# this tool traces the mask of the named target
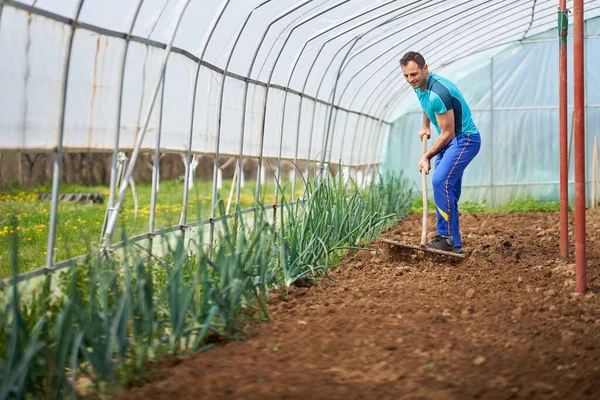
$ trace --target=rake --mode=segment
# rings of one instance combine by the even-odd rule
[[[427,174],[424,168],[421,172],[422,178],[422,197],[423,207],[422,228],[421,241],[420,245],[407,244],[384,238],[380,241],[391,245],[394,247],[409,249],[429,253],[446,256],[459,259],[465,259],[465,255],[425,247],[427,232],[427,217],[428,213],[427,192]],[[424,134],[422,138],[422,151],[424,155],[427,150],[427,138]]]

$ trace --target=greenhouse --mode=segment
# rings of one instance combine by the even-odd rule
[[[598,145],[600,115],[600,0],[0,0],[0,398],[140,397],[277,398],[596,398],[600,393],[597,343],[599,339],[600,235]],[[443,159],[470,122],[481,145],[463,167],[470,138],[440,183]],[[429,114],[423,93],[438,97],[444,111]],[[415,87],[407,68],[412,65],[426,80]],[[442,252],[427,252],[438,237],[447,240]],[[456,168],[461,168],[456,188],[448,182]],[[432,123],[430,140],[422,140],[422,129]],[[505,367],[518,358],[521,370]],[[445,191],[447,210],[437,198]]]

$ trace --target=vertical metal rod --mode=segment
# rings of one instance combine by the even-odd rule
[[[77,22],[83,6],[84,0],[80,0],[75,16],[71,25],[71,33],[69,37],[69,44],[65,55],[64,68],[62,79],[61,98],[61,107],[60,105],[61,115],[59,121],[57,143],[55,153],[53,172],[53,179],[51,199],[49,230],[46,263],[46,268],[51,268],[54,261],[54,248],[56,237],[56,230],[58,207],[58,202],[60,186],[63,151],[63,141],[65,124],[69,74],[71,61],[71,57]]]
[[[188,128],[188,137],[185,174],[184,182],[182,205],[182,210],[179,225],[185,225],[187,221],[187,207],[189,195],[189,190],[188,185],[190,174],[190,167],[192,156],[192,148],[195,108],[199,77],[201,66],[201,62],[197,62],[193,84],[190,88],[191,94],[190,110]],[[208,46],[217,26],[229,4],[230,0],[223,0],[216,16],[212,21],[207,33],[203,39],[199,49],[199,60],[203,60],[205,54]],[[213,174],[213,182],[216,182],[217,177]],[[211,221],[211,232],[214,230],[213,224]],[[208,249],[213,249],[211,244]],[[210,243],[212,244],[212,236]]]
[[[351,145],[350,152],[349,167],[350,165],[351,168],[354,163],[354,153],[356,148],[355,143],[356,145],[356,140],[359,135],[360,126],[362,121],[363,128],[366,123],[367,119],[367,118],[360,115],[359,116],[356,124],[355,131]]]
[[[585,97],[584,88],[585,74],[584,51],[584,9],[583,0],[574,0],[573,6],[574,10],[574,104],[575,146],[575,250],[576,272],[576,292],[585,293],[587,289],[586,284],[586,199],[585,166]]]
[[[119,149],[122,113],[122,107],[124,87],[124,77],[126,69],[126,64],[131,35],[138,17],[143,1],[144,0],[139,0],[134,14],[129,26],[128,34],[125,38],[125,47],[123,53],[119,78],[119,95],[117,101],[117,114],[113,150],[111,160],[111,173],[108,203],[105,217],[102,228],[101,237],[105,234],[107,222],[110,216],[113,211],[117,181],[117,166]]]
[[[217,176],[219,171],[220,146],[222,130],[222,113],[224,98],[224,92],[227,74],[231,59],[241,36],[251,16],[256,9],[253,9],[246,17],[242,24],[241,28],[239,29],[231,50],[227,58],[219,91],[219,100],[217,112],[217,134],[215,138],[215,151],[213,167],[213,179],[211,201],[211,221],[215,218],[216,214],[217,194]],[[214,225],[212,222],[211,225],[209,235],[210,250],[212,253],[212,244],[214,240]],[[262,3],[257,7],[261,7],[266,3]],[[232,180],[232,191],[234,182]]]
[[[598,178],[598,153],[597,140],[597,136],[594,136],[593,146],[592,167],[592,182],[591,209],[595,209],[597,204],[598,190],[598,186],[597,182]]]
[[[149,125],[153,109],[163,80],[165,76],[165,70],[171,51],[172,46],[182,18],[191,0],[182,0],[180,9],[176,11],[176,21],[171,31],[169,42],[165,50],[165,54],[161,65],[159,78],[153,91],[150,103],[144,121],[143,127],[136,140],[127,170],[121,184],[117,201],[115,205],[115,209],[108,220],[107,227],[100,250],[106,250],[110,245],[118,217],[118,212],[124,199],[128,184],[133,174],[136,162],[140,152],[141,146]]]
[[[356,161],[357,167],[362,165],[363,163],[363,153],[362,149],[364,148],[365,144],[365,139],[367,135],[366,132],[369,132],[372,127],[374,123],[374,119],[367,118],[362,128],[363,128],[359,136],[360,136],[360,140],[359,145],[357,151],[357,159]]]
[[[343,58],[339,68],[336,75],[336,79],[334,85],[331,96],[331,102],[328,107],[329,114],[327,118],[327,128],[325,134],[325,139],[321,159],[321,163],[319,171],[319,175],[321,175],[323,171],[327,149],[329,134],[330,133],[333,114],[333,106],[335,102],[335,94],[336,94],[339,81],[345,62],[355,45],[359,42],[363,35],[361,34],[354,38],[352,43]]]
[[[166,72],[162,83],[160,104],[158,129],[155,144],[154,162],[152,172],[152,183],[151,196],[149,220],[149,231],[152,235],[155,229],[155,214],[157,199],[157,190],[160,177],[160,147],[162,132],[162,127],[164,103],[164,97],[166,82]],[[153,237],[150,235],[148,252],[152,254]]]
[[[568,160],[567,149],[568,133],[568,109],[567,101],[568,97],[567,86],[567,47],[568,25],[568,12],[566,8],[566,0],[560,0],[558,16],[559,56],[559,140],[559,146],[560,196],[560,252],[563,257],[568,257]]]
[[[295,25],[288,33],[279,51],[269,74],[268,84],[271,83],[273,74],[283,51],[287,43],[296,29],[318,17],[347,3],[350,0],[342,0],[304,19]],[[281,159],[283,143],[283,138],[285,118],[285,110],[288,92],[285,90],[282,108],[282,115],[280,127],[279,150],[277,161],[277,179],[278,183],[280,179]],[[275,184],[275,206],[278,204],[279,184]],[[290,81],[292,74],[288,74],[288,79],[286,87],[289,87]],[[266,111],[266,103],[265,105],[264,111]],[[296,62],[299,60],[296,57]],[[295,69],[296,64],[294,64]]]
[[[293,6],[282,13],[272,20],[270,22],[264,30],[260,40],[254,51],[251,61],[248,68],[246,76],[250,78],[255,64],[258,53],[265,39],[273,24],[290,14],[298,10],[313,1],[311,0],[305,0],[303,2]],[[260,191],[260,177],[262,170],[262,160],[263,150],[265,114],[263,112],[262,117],[261,126],[259,159],[257,173],[257,178],[255,196],[255,208],[258,204]],[[243,105],[245,105],[247,101],[248,89],[248,84],[246,83],[244,92]],[[269,86],[268,84],[265,90],[264,102],[265,102],[264,108],[265,110],[268,99],[268,94]],[[242,122],[242,131],[244,130],[246,115],[244,111]]]
[[[343,97],[347,88],[352,80],[365,69],[376,60],[383,56],[386,53],[397,47],[401,43],[431,28],[429,27],[422,29],[406,38],[403,38],[400,42],[395,44],[376,57],[364,66],[352,76],[346,84],[339,99],[340,102]],[[351,60],[371,46],[377,44],[384,39],[377,39],[348,58],[347,63],[343,61],[338,72],[338,77],[336,80],[333,91],[336,91],[340,73],[345,70]],[[405,15],[409,15],[414,12],[414,10],[408,12],[405,14],[394,18],[381,24],[376,27],[371,29],[365,33],[361,34],[361,37],[367,34],[393,20],[395,20]],[[402,28],[404,29],[422,22],[432,17],[427,17]],[[329,123],[326,133],[326,140],[330,131],[331,121]],[[364,84],[375,73],[373,73],[362,84],[357,91],[357,93]],[[439,3],[430,3],[422,9],[438,4]],[[390,37],[402,30],[398,31],[383,37],[385,38]],[[378,67],[377,71],[383,67],[387,62]],[[327,149],[325,145],[325,149],[323,155],[325,155]],[[392,58],[396,58],[395,54]],[[335,127],[335,119],[333,123]],[[445,10],[450,10],[452,7]],[[460,4],[467,4],[465,2]],[[354,41],[353,47],[356,43]],[[363,103],[367,105],[367,102]],[[331,118],[331,112],[330,114],[330,120]]]
[[[289,86],[300,58],[309,43],[326,33],[355,19],[383,7],[393,3],[395,1],[389,1],[376,5],[369,9],[365,10],[342,21],[327,28],[312,36],[304,43],[302,48],[297,54],[287,80],[287,88]],[[296,128],[296,135],[294,161],[294,165],[292,181],[292,187],[291,200],[294,201],[298,158],[298,149],[300,133],[300,128],[303,98],[300,96],[300,103],[298,109],[298,120]],[[348,32],[359,27],[364,24],[398,10],[399,8],[382,13],[383,14],[369,20],[363,21],[347,31]],[[320,47],[319,54],[327,43],[334,38],[330,38]],[[308,79],[308,75],[303,88],[304,93]],[[285,117],[285,99],[284,101],[283,112]],[[281,130],[283,131],[284,122],[282,119]],[[288,92],[284,95],[287,97]],[[309,164],[307,159],[307,165]]]
[[[489,161],[490,169],[490,203],[493,207],[495,205],[494,186],[494,179],[493,175],[494,163],[493,164],[494,156],[494,147],[493,143],[494,135],[494,93],[494,57],[490,57],[490,125],[488,134],[489,138],[489,155],[490,163]]]
[[[404,16],[409,15],[414,11],[410,10],[399,15],[390,18],[380,23],[375,27],[363,32],[349,40],[337,50],[337,51],[332,57],[326,69],[322,75],[314,98],[318,98],[323,83],[327,74],[338,54],[347,46],[356,42],[357,39],[379,28]],[[316,62],[327,43],[359,27],[364,24],[360,24],[357,26],[349,29],[329,39],[322,45],[314,58],[310,68],[306,76],[302,92],[304,92],[308,82],[308,79]],[[313,106],[312,118],[307,160],[308,160],[306,171],[308,173],[310,166],[310,155],[312,144],[313,131],[314,131],[316,107],[316,101],[314,108]],[[406,4],[398,8],[389,12],[386,12],[381,15],[373,17],[369,22],[374,21],[395,11],[408,7],[409,5]],[[325,117],[325,124],[327,124],[327,117]],[[331,104],[327,104],[328,107]]]
[[[376,102],[371,102],[370,97],[376,93],[375,88],[369,95],[363,106],[363,112],[364,110],[364,105],[371,104],[367,112],[368,115],[381,115],[378,121],[378,125],[382,124],[386,110],[390,107],[390,102],[384,103],[382,102],[383,106],[375,107]],[[383,97],[387,97],[394,87],[394,85],[388,85],[386,90],[379,93]],[[367,152],[368,146],[359,146],[359,149],[362,149],[362,151]],[[351,100],[351,105],[356,97],[360,90],[357,90]],[[371,152],[371,155],[375,156],[376,152]]]
[[[302,93],[305,93],[309,78],[315,65],[317,60],[327,44],[332,41],[361,26],[407,7],[409,5],[402,5],[402,6],[373,17],[366,21],[363,21],[355,26],[330,38],[321,45],[307,73],[302,89]],[[309,137],[308,149],[306,159],[307,161],[305,171],[307,178],[310,170],[310,157],[314,127],[314,122],[316,110],[316,100],[313,104],[311,124],[311,129]],[[330,62],[320,81],[319,85],[316,92],[315,98],[318,98],[321,86],[328,71],[333,61],[342,49],[352,42],[353,38],[340,47]],[[382,25],[398,18],[400,16],[396,16],[377,26],[378,27]],[[298,110],[298,115],[301,115],[302,111],[302,102],[300,102]],[[300,130],[300,125],[298,122],[297,129],[297,136],[299,136]],[[299,59],[304,47],[297,57],[297,61]],[[310,39],[314,39],[320,35],[319,33]],[[323,34],[329,30],[325,30]]]

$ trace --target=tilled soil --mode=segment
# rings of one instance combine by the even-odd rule
[[[161,364],[158,375],[151,383],[121,393],[123,399],[465,399],[599,399],[600,393],[600,213],[587,212],[588,294],[575,295],[575,268],[572,245],[570,260],[562,260],[559,251],[558,213],[486,214],[462,214],[461,223],[467,259],[461,262],[447,260],[442,256],[418,254],[390,249],[388,245],[375,241],[369,250],[347,253],[340,267],[331,271],[332,280],[324,279],[312,288],[292,288],[289,295],[274,293],[270,306],[272,322],[256,323],[247,329],[248,339],[242,342],[230,342],[204,353],[169,360]],[[420,215],[412,214],[384,236],[406,243],[419,244],[421,225]],[[429,224],[433,226],[434,218],[431,214]]]

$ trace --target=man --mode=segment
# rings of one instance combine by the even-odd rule
[[[430,160],[436,155],[432,184],[437,213],[436,238],[432,241],[427,243],[425,247],[462,254],[462,242],[459,228],[458,201],[460,197],[463,172],[480,150],[480,134],[472,119],[470,110],[458,88],[450,81],[429,71],[423,56],[416,52],[408,52],[400,60],[401,69],[406,80],[413,87],[423,109],[423,124],[418,134],[421,140],[431,137],[430,122],[434,125],[439,135],[433,144],[420,160],[418,164],[419,171],[425,170],[428,175],[430,168]]]

